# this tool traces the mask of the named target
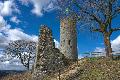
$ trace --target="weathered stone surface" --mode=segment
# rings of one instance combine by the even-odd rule
[[[51,30],[46,26],[42,25],[44,26],[41,26],[39,38],[38,43],[37,55],[36,59],[35,63],[36,61],[34,68],[33,79],[36,80],[45,80],[43,79],[47,76],[45,75],[49,75],[49,74],[57,72],[59,69],[63,68],[64,64],[64,55],[61,53],[60,53],[59,49],[55,48],[54,42],[53,39]]]
[[[60,25],[60,51],[64,54],[67,59],[76,60],[78,59],[77,46],[77,39],[76,24],[76,19],[75,21],[74,17],[69,17],[62,19]]]
[[[53,40],[52,33],[52,32],[47,26],[43,25],[41,26],[38,42],[38,44],[36,58],[34,68],[33,79],[36,80],[45,80],[46,75],[47,75],[57,72],[61,69],[62,69],[73,60],[77,60],[78,56],[77,49],[77,40],[76,25],[76,21],[72,18],[66,18],[62,20],[61,19],[60,35],[60,50],[62,51],[59,51],[59,49],[55,48],[55,44]]]
[[[41,63],[41,59],[43,55],[43,51],[47,48],[46,47],[54,48],[55,46],[54,47],[54,42],[52,36],[52,32],[47,26],[43,25],[42,25],[40,29],[40,33],[38,39],[37,53],[36,56],[36,62],[35,66],[38,65],[42,64]]]

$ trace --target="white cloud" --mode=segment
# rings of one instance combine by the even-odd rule
[[[78,59],[84,58],[84,55],[83,57],[80,53],[78,56]]]
[[[33,4],[33,9],[31,11],[32,13],[37,15],[38,16],[42,16],[44,12],[48,12],[57,8],[58,7],[53,4],[57,1],[55,0],[18,0],[24,5],[28,5],[29,3]]]
[[[55,46],[55,47],[59,49],[60,47],[60,43],[56,40],[54,38]]]
[[[5,26],[6,22],[3,17],[3,16],[0,15],[0,28],[4,26]]]
[[[11,61],[0,62],[0,64],[1,66],[0,66],[0,70],[26,70],[26,68],[21,64],[19,59],[13,59],[14,61],[11,60]],[[16,61],[14,62],[14,61]]]
[[[120,34],[118,37],[111,41],[111,46],[113,51],[118,52],[120,52]],[[94,51],[95,52],[105,52],[105,49],[101,47],[96,47]]]
[[[15,0],[8,0],[6,1],[0,1],[0,27],[2,27],[6,25],[7,21],[5,21],[4,17],[6,16],[10,16],[14,13],[18,13],[19,15],[20,11],[17,7],[17,6],[14,1]],[[15,17],[13,17],[10,19],[12,22],[19,23],[20,21],[20,20],[16,18],[18,17],[13,16]]]
[[[20,40],[24,39],[22,40],[28,40],[37,41],[38,37],[35,35],[29,35],[23,32],[24,31],[19,28],[11,29],[11,26],[9,25],[7,25],[3,27],[0,29],[0,48],[4,48],[10,41]]]
[[[45,0],[47,1],[43,0],[31,0],[31,1],[34,6],[33,11],[32,9],[32,13],[37,14],[35,15],[42,16],[43,14],[43,12],[42,11],[46,8],[50,1],[51,0]]]
[[[11,15],[14,17],[11,17],[10,20],[11,21],[18,24],[18,23],[22,22],[16,17],[18,16],[14,16],[11,14],[14,13],[20,13],[20,12],[15,3],[14,4],[14,0],[8,0],[6,1],[1,2],[0,0],[0,26],[1,24],[0,28],[1,26],[0,31],[0,49],[4,49],[5,47],[6,46],[7,46],[10,41],[21,40],[31,40],[37,42],[38,40],[38,36],[34,35],[29,35],[23,32],[25,31],[21,30],[23,29],[17,28],[12,29],[11,27],[4,18],[6,16],[11,16]],[[24,2],[23,4],[25,4],[32,3],[34,7],[32,10],[33,13],[39,16],[43,15],[43,12],[41,11],[49,11],[54,9],[54,6],[52,2],[50,1],[52,0],[45,0],[47,1],[43,0],[18,0]],[[1,67],[0,65],[0,67],[1,71],[3,68],[4,70],[7,69],[11,70],[15,69],[13,70],[18,70],[22,69],[22,70],[26,69],[20,62],[20,60],[16,59],[14,59],[10,61],[0,62]],[[54,40],[56,48],[59,48],[59,42],[56,40]],[[0,60],[3,56],[4,58],[4,56],[5,55],[0,53]],[[11,58],[9,57],[5,59]]]
[[[19,58],[16,57],[15,56],[12,60],[10,56],[7,56],[3,54],[0,54],[0,63],[1,67],[0,65],[0,70],[25,70],[26,69],[22,64]]]
[[[15,23],[18,24],[21,22],[17,17],[18,16],[15,16],[11,17],[10,21]]]
[[[11,30],[11,26],[7,24],[3,27],[1,28],[0,29],[0,49],[4,49],[5,45],[6,47],[10,41],[21,40],[31,40],[37,42],[38,38],[36,35],[29,35],[23,32],[24,31],[18,28],[12,29]],[[9,61],[6,60],[8,60],[12,57],[8,56],[7,56],[3,53],[0,53],[0,63],[1,67],[0,65],[0,70],[23,70],[27,69],[23,66],[18,58],[15,58]],[[3,60],[4,58],[5,60],[6,61]],[[1,62],[2,61],[4,62]]]
[[[14,41],[17,40],[25,39],[26,40],[33,40],[34,36],[36,39],[36,36],[25,34],[27,33],[22,32],[22,30],[18,28],[14,29],[9,29],[8,33],[7,31],[6,33],[8,37],[7,36],[8,40]]]
[[[105,52],[105,49],[101,47],[96,47],[94,51],[95,52]]]
[[[18,0],[23,4],[21,5],[25,5],[28,6],[28,5],[30,1],[31,0]]]
[[[112,46],[111,44],[113,51],[119,52],[118,51],[120,52],[120,34],[116,39],[112,40],[111,42]]]
[[[42,13],[42,6],[40,6],[38,2],[36,0],[32,0],[34,5],[34,9],[32,9],[32,13],[36,14],[36,15],[40,16],[44,15]]]
[[[11,29],[11,26],[7,24],[5,25],[7,26],[3,26],[5,27],[0,28],[0,48],[5,48],[3,47],[7,46],[10,41],[21,40],[31,40],[37,42],[38,40],[38,36],[34,35],[29,35],[25,33],[24,33],[22,29],[18,28]],[[54,39],[56,49],[57,48],[59,48],[60,44],[58,41]]]
[[[18,13],[20,13],[19,9],[18,9],[13,0],[10,0],[2,2],[0,0],[0,15],[5,16],[11,15],[13,12]]]
[[[5,22],[4,18],[0,15],[0,23],[5,23]]]
[[[38,41],[38,37],[35,35],[29,35],[23,32],[24,31],[18,28],[12,29],[11,29],[10,25],[8,25],[6,26],[1,28],[0,31],[0,48],[3,48],[8,45],[9,42],[12,41],[24,39],[25,40],[31,40],[37,42]],[[23,70],[27,69],[23,66],[18,58],[15,58],[9,61],[1,62],[0,61],[0,66],[1,64],[0,69],[1,70],[9,70],[7,69],[12,70]],[[59,48],[59,44],[60,45],[58,41],[54,39],[56,49],[57,48]],[[0,54],[0,60],[3,56],[4,58],[4,54]],[[9,60],[9,58],[12,58],[8,56],[9,57],[5,57],[5,60]]]

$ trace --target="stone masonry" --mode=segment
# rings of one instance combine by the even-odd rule
[[[34,68],[33,76],[33,80],[44,80],[45,76],[52,73],[56,72],[61,68],[64,66],[64,60],[63,62],[64,58],[63,60],[64,57],[62,53],[60,53],[59,49],[55,48],[55,44],[53,40],[52,33],[52,32],[47,26],[43,25],[42,25],[40,29],[40,32],[38,42],[37,51],[35,63]]]
[[[77,38],[76,25],[76,21],[74,17],[67,17],[63,19],[62,19],[60,23],[60,50],[64,55],[67,59],[76,60],[78,59],[77,46]]]

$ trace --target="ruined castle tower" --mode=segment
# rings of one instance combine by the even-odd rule
[[[60,45],[61,43],[60,48],[61,52],[63,53],[65,57],[69,59],[76,60],[78,58],[77,47],[77,39],[76,24],[76,20],[73,18],[67,18],[69,17],[62,19],[60,23]]]
[[[41,61],[41,57],[43,53],[44,50],[48,47],[54,48],[55,47],[54,42],[52,37],[52,33],[50,29],[45,25],[41,25],[40,32],[39,30],[40,33],[38,39],[37,53],[36,56],[37,56],[36,59],[36,65],[34,66],[38,67],[36,66],[42,63]]]
[[[55,48],[55,45],[52,34],[52,30],[47,27],[46,25],[42,25],[40,28],[40,32],[38,38],[38,44],[37,49],[35,62],[34,66],[33,79],[34,80],[46,80],[46,75],[48,75],[52,73],[56,72],[61,68],[63,68],[64,64],[63,58],[64,60],[64,55],[61,53],[60,53],[59,49]]]
[[[39,33],[40,31],[38,38],[38,43],[37,47],[36,56],[34,67],[34,75],[33,73],[34,77],[33,75],[34,80],[40,80],[42,79],[37,79],[40,77],[41,78],[42,75],[43,77],[43,74],[46,74],[42,72],[47,72],[46,69],[47,66],[45,65],[46,57],[48,57],[48,55],[44,54],[46,49],[49,48],[51,49],[55,47],[52,35],[52,31],[45,25],[41,25],[40,29]]]

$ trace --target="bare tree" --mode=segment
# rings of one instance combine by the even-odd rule
[[[119,16],[120,12],[120,0],[58,0],[58,4],[60,5],[62,14],[63,15],[67,16],[72,14],[70,13],[73,13],[77,15],[77,18],[80,18],[80,21],[84,23],[90,23],[90,24],[86,26],[90,28],[88,29],[95,32],[98,32],[102,34],[104,39],[105,50],[106,52],[106,56],[109,57],[112,52],[111,44],[110,39],[111,36],[113,32],[120,30],[120,26],[116,26],[112,25],[112,23],[113,19],[117,18]]]
[[[32,41],[20,40],[16,40],[18,41],[14,41],[10,43],[9,44],[6,48],[5,50],[5,54],[12,56],[10,57],[15,57],[19,58],[22,64],[29,70],[30,66],[30,61],[33,61],[35,57],[36,49],[36,43]]]

